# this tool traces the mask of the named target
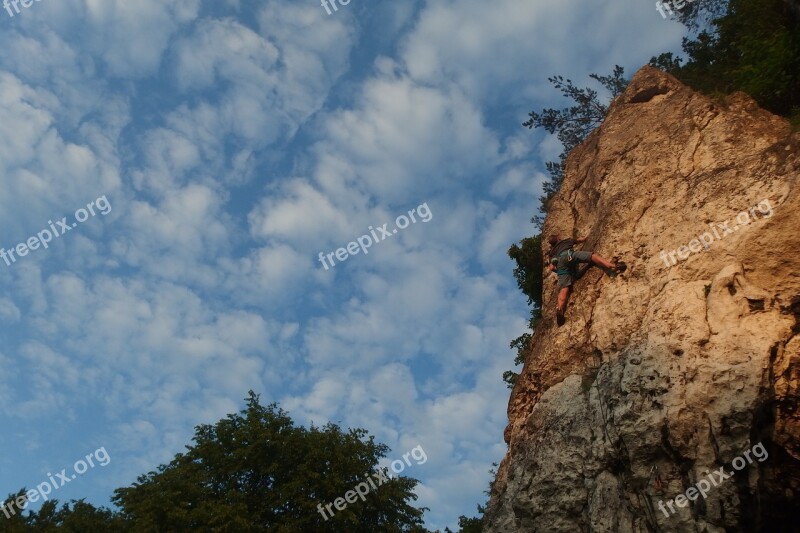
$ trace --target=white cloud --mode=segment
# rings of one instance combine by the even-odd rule
[[[167,4],[154,0],[140,0],[134,3],[123,0],[86,0],[84,12],[88,27],[85,36],[88,47],[93,53],[100,56],[111,73],[116,76],[136,78],[154,74],[160,66],[163,56],[173,35],[179,28],[197,17],[200,4],[200,0],[174,0]]]
[[[424,192],[451,186],[482,169],[490,167],[497,159],[497,142],[482,123],[481,112],[455,88],[435,89],[419,85],[406,78],[380,77],[366,81],[356,109],[337,112],[326,122],[326,135],[330,141],[320,149],[346,157],[351,161],[362,187],[388,204],[401,205],[417,201]]]
[[[258,207],[249,215],[252,235],[259,238],[276,238],[307,243],[323,234],[346,234],[346,229],[349,225],[344,213],[336,209],[331,200],[305,180],[297,179],[286,183],[281,189],[281,193],[265,196]]]

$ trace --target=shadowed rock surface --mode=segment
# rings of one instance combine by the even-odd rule
[[[583,248],[626,261],[629,271],[613,280],[594,267],[576,283],[562,328],[555,325],[555,275],[545,281],[544,317],[533,338],[525,366],[510,397],[505,437],[510,449],[499,467],[485,521],[487,532],[797,531],[800,502],[800,419],[797,411],[800,365],[800,134],[792,134],[786,121],[759,108],[751,98],[739,92],[720,103],[691,90],[667,74],[646,66],[635,75],[625,93],[615,100],[603,125],[570,154],[563,186],[550,205],[543,235],[590,236]],[[722,467],[735,474],[668,516],[658,508]],[[708,247],[672,263],[668,254],[707,232],[715,237]],[[769,455],[734,471],[731,461],[761,442]]]

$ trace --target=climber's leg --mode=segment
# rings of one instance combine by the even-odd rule
[[[607,271],[612,271],[623,272],[627,267],[623,262],[613,263],[596,253],[592,252],[587,252],[581,251],[574,254],[576,260],[583,263],[590,263],[600,267]]]
[[[557,326],[563,325],[565,321],[565,312],[569,296],[571,292],[572,276],[568,275],[559,276],[559,291],[557,296],[556,319]]]
[[[610,269],[615,269],[617,265],[612,263],[596,253],[591,253],[590,260],[595,264],[602,267]]]
[[[561,287],[558,293],[557,302],[557,314],[563,316],[565,312],[567,303],[571,290],[571,286]]]

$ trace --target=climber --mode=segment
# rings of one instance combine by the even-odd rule
[[[549,271],[557,273],[559,290],[557,300],[556,316],[558,325],[563,325],[566,307],[573,283],[578,278],[577,266],[581,263],[587,263],[598,266],[607,274],[614,277],[620,272],[624,272],[627,268],[624,262],[612,263],[596,253],[588,251],[576,251],[572,249],[576,244],[585,242],[587,238],[571,239],[562,239],[557,235],[551,235],[548,241],[551,246],[549,257]]]

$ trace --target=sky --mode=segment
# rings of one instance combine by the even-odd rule
[[[40,0],[0,12],[0,247],[0,459],[1,494],[37,486],[101,448],[109,457],[50,494],[63,502],[77,497],[109,507],[111,493],[183,451],[198,424],[212,423],[242,408],[249,389],[284,408],[297,423],[364,428],[390,447],[389,462],[421,445],[428,459],[402,473],[420,480],[417,490],[428,528],[456,527],[458,515],[474,516],[485,499],[492,466],[503,458],[508,394],[501,374],[514,367],[510,341],[526,331],[528,309],[506,252],[511,244],[533,234],[546,161],[556,159],[561,147],[551,135],[521,127],[529,111],[567,104],[546,80],[557,73],[585,85],[591,72],[606,74],[618,63],[631,75],[653,55],[679,47],[683,27],[662,18],[650,0],[351,1],[328,13],[318,0]]]

